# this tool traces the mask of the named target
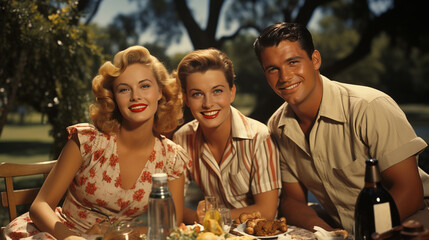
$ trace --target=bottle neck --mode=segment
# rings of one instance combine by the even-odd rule
[[[377,183],[371,182],[365,182],[364,187],[367,188],[375,188],[373,189],[377,188],[381,188],[382,186],[381,182],[375,182]]]
[[[373,186],[377,184],[375,183],[380,183],[381,181],[381,175],[377,164],[372,165],[368,164],[366,165],[365,178],[365,187],[367,184]]]
[[[152,185],[152,189],[159,188],[166,188],[168,187],[167,182],[162,182],[154,181]]]
[[[171,197],[171,193],[169,191],[168,186],[166,182],[160,182],[154,181],[152,187],[152,189],[150,195],[151,198],[162,198]]]

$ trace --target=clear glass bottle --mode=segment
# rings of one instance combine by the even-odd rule
[[[392,228],[392,227],[400,225],[400,216],[393,198],[387,190],[381,185],[381,176],[378,165],[378,161],[375,159],[366,159],[365,184],[357,199],[355,209],[355,225],[354,234],[356,240],[366,240],[371,239],[371,235],[375,232],[384,232]]]
[[[157,240],[166,239],[169,235],[172,230],[177,226],[176,222],[175,209],[174,203],[170,192],[167,185],[167,174],[163,173],[157,173],[152,175],[152,190],[149,197],[148,216],[148,239],[153,240]]]

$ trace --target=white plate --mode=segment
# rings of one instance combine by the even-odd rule
[[[236,229],[239,233],[244,234],[242,235],[251,236],[260,239],[267,239],[278,238],[280,236],[287,236],[290,229],[288,227],[288,230],[286,232],[275,235],[267,236],[257,236],[245,233],[246,223],[241,223],[243,224],[238,225]]]
[[[203,225],[196,223],[192,225],[186,225],[187,228],[191,230],[192,230],[196,227],[199,226],[200,227],[200,231],[204,231],[204,229]]]

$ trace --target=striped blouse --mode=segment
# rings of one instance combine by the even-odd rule
[[[278,150],[271,138],[267,126],[261,123],[245,116],[232,106],[231,111],[232,131],[230,140],[227,145],[220,164],[217,163],[203,137],[198,121],[194,120],[184,125],[174,134],[173,141],[182,146],[189,154],[192,160],[192,164],[188,165],[190,176],[197,184],[205,196],[210,195],[216,196],[219,200],[221,205],[231,208],[241,208],[254,204],[254,200],[253,195],[281,188],[281,180],[278,156],[279,154]]]

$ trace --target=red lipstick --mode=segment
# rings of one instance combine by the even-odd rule
[[[144,111],[147,107],[147,105],[145,104],[134,104],[129,107],[130,111],[135,112],[140,112]]]

